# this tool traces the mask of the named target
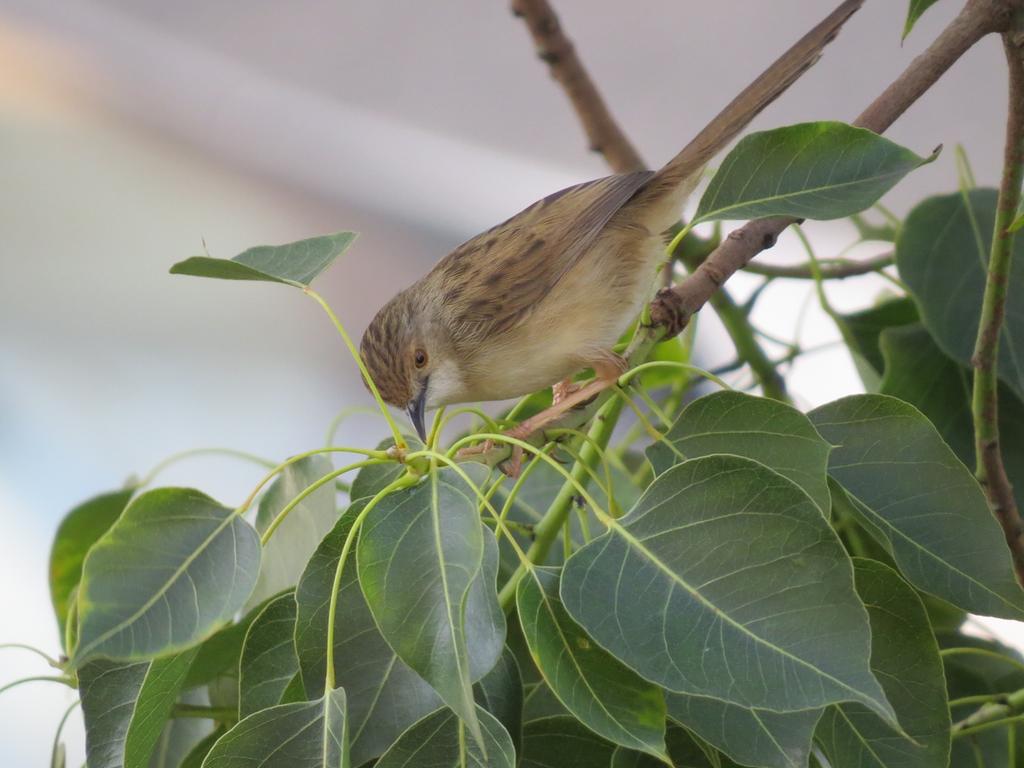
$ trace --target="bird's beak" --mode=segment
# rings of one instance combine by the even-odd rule
[[[407,408],[407,412],[421,440],[426,443],[427,436],[424,421],[427,391],[427,381],[425,380],[418,394],[413,401],[410,402]]]

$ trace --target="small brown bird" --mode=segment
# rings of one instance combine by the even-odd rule
[[[509,432],[522,439],[613,383],[623,369],[623,361],[611,349],[650,296],[663,253],[663,234],[677,219],[705,164],[731,141],[753,118],[820,57],[821,51],[863,0],[847,0],[730,103],[695,139],[658,172],[646,171],[604,177],[554,193],[453,250],[425,276],[390,300],[377,314],[362,337],[361,355],[384,401],[406,409],[421,438],[425,438],[424,411],[447,404],[514,398],[555,384],[555,404]],[[591,367],[597,378],[577,390],[570,383],[572,374]]]
[[[508,399],[558,383],[556,398],[560,413],[581,399],[567,382],[575,372],[592,367],[601,382],[613,381],[622,371],[622,361],[611,349],[649,297],[664,250],[663,232],[678,219],[683,202],[695,183],[694,173],[681,178],[672,163],[657,174],[647,171],[606,177],[556,192],[495,227],[471,239],[440,261],[427,275],[397,295],[378,312],[363,336],[360,353],[384,400],[406,409],[421,437],[425,436],[424,411],[452,403]]]

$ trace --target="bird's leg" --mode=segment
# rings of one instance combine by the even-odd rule
[[[575,384],[570,377],[552,385],[553,405],[558,404],[572,394],[580,389],[580,385]]]
[[[550,407],[536,414],[505,433],[511,437],[524,440],[536,432],[559,418],[572,408],[591,399],[604,390],[612,386],[626,369],[626,362],[620,355],[609,352],[599,358],[590,361],[589,366],[595,370],[595,379],[581,387],[577,387],[566,396],[556,399]]]
[[[554,402],[550,407],[532,416],[503,434],[519,440],[526,440],[534,433],[555,421],[574,407],[588,401],[606,389],[614,385],[627,367],[626,360],[611,351],[600,357],[589,361],[585,366],[594,368],[595,379],[582,386],[573,383],[568,379],[553,386]],[[523,457],[523,447],[513,445],[512,456],[499,467],[508,477],[515,478],[520,473]],[[464,456],[486,453],[495,447],[495,441],[487,440],[484,443],[460,450],[459,455]]]

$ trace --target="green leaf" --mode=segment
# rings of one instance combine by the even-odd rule
[[[376,764],[374,768],[516,768],[516,753],[510,737],[500,722],[484,709],[477,707],[476,713],[481,729],[482,741],[475,742],[469,739],[460,739],[461,720],[450,710],[445,707],[420,720],[405,731]],[[465,742],[464,760],[461,757],[460,740]]]
[[[189,756],[199,748],[200,744],[210,738],[214,732],[213,723],[207,719],[182,717],[172,718],[167,721],[159,738],[151,753],[147,768],[187,768],[186,762]],[[207,701],[200,691],[187,691],[177,700],[181,703],[201,705]],[[193,767],[197,768],[201,763],[201,757]],[[187,680],[183,687],[187,689]]]
[[[239,717],[243,718],[250,714],[280,704],[285,691],[298,671],[298,661],[293,642],[296,618],[296,605],[293,593],[286,593],[269,602],[252,623],[246,635],[239,665]]]
[[[604,768],[609,766],[616,749],[615,745],[601,738],[585,727],[574,718],[567,716],[556,716],[529,721],[524,726],[523,749],[518,768]],[[557,762],[552,761],[557,755]]]
[[[804,768],[808,763],[814,731],[822,710],[807,710],[783,713],[741,707],[713,699],[670,693],[666,698],[669,714],[673,719],[689,728],[703,739],[742,765],[755,765],[764,768]]]
[[[867,616],[855,593],[851,566],[835,533],[808,496],[792,482],[757,462],[735,456],[716,455],[688,461],[660,474],[635,507],[609,531],[572,555],[562,572],[561,597],[566,610],[603,647],[645,677],[671,691],[709,697],[746,707],[782,711],[816,708],[840,701],[860,701],[891,721],[894,715],[868,665],[870,640]]]
[[[116,521],[132,496],[134,489],[129,488],[99,495],[77,506],[68,513],[58,527],[50,553],[49,568],[49,579],[51,599],[57,619],[62,642],[65,635],[65,627],[72,595],[81,578],[83,562],[89,549]],[[64,648],[69,654],[72,649]]]
[[[338,257],[344,253],[356,238],[356,234],[351,232],[340,232],[334,234],[306,239],[278,246],[259,246],[251,248],[229,260],[204,256],[194,256],[173,265],[169,271],[173,274],[178,274],[221,279],[277,282],[305,288]]]
[[[889,328],[915,323],[918,319],[916,306],[910,297],[899,297],[884,301],[873,307],[841,317],[846,329],[849,350],[866,389],[870,392],[877,392],[880,386],[885,364],[880,347],[879,337],[882,332]]]
[[[726,765],[715,754],[713,758],[708,755],[713,753],[705,746],[700,745],[686,729],[676,725],[669,725],[666,734],[666,741],[672,768],[721,768]],[[620,746],[613,753],[609,768],[663,768],[665,763],[648,754],[626,749]]]
[[[851,497],[866,524],[889,549],[901,572],[915,586],[971,612],[1007,618],[1024,617],[1024,594],[1016,582],[1004,538],[975,479],[942,440],[930,422],[912,406],[894,398],[880,395],[860,395],[844,398],[814,410],[809,415],[820,433],[835,446],[830,457],[830,473]]]
[[[931,768],[948,765],[950,745],[950,722],[943,667],[924,606],[914,591],[889,567],[873,560],[854,559],[857,591],[868,610],[872,632],[871,665],[910,740],[901,737],[873,713],[858,704],[844,704],[825,710],[815,735],[833,768],[859,768],[864,765],[888,768]]]
[[[520,748],[522,733],[523,701],[523,686],[519,666],[512,651],[506,647],[494,668],[474,685],[474,694],[476,703],[498,719],[508,733],[517,752]]]
[[[914,405],[932,422],[943,439],[966,466],[975,467],[975,447],[971,405],[971,382],[969,372],[944,354],[920,323],[884,331],[881,337],[881,348],[886,360],[885,373],[881,386],[881,393],[891,395]],[[1000,446],[1006,471],[1015,490],[1019,506],[1024,507],[1024,404],[1005,384],[999,388],[999,412]]]
[[[337,688],[315,701],[278,705],[255,713],[240,721],[218,740],[203,762],[203,768],[304,768],[354,768],[349,758],[345,690]]]
[[[492,534],[481,525],[475,498],[468,497],[461,487],[445,480],[449,472],[436,472],[424,482],[385,497],[367,516],[359,535],[357,554],[359,583],[379,629],[396,653],[440,694],[442,700],[463,719],[478,742],[482,738],[473,699],[471,684],[488,672],[496,662],[504,643],[506,626],[496,597],[497,547]],[[472,590],[481,572],[485,574],[484,583]]]
[[[333,483],[328,483],[311,494],[290,511],[287,517],[272,535],[262,554],[260,573],[256,588],[247,603],[251,607],[284,590],[294,587],[318,544],[337,520],[336,491]],[[322,455],[314,455],[301,459],[283,470],[260,500],[255,523],[257,531],[262,535],[288,503],[308,486],[332,472],[334,468],[330,460]]]
[[[259,566],[259,539],[252,527],[231,510],[196,490],[164,487],[137,496],[86,556],[78,597],[80,634],[74,662],[77,666],[96,655],[126,661],[171,653],[193,646],[208,637],[243,606],[255,583]]]
[[[837,122],[815,122],[793,125],[747,135],[726,156],[702,197],[693,223],[722,219],[750,219],[780,215],[819,220],[846,217],[869,207],[910,171],[935,159],[939,150],[924,158],[868,130]]]
[[[343,570],[335,622],[334,649],[336,682],[347,692],[352,763],[355,767],[381,755],[406,728],[441,705],[441,700],[429,685],[401,660],[380,634],[357,581],[355,563],[350,561]],[[328,607],[340,551],[354,519],[367,501],[363,500],[352,504],[317,548],[299,582],[296,592],[297,616],[294,642],[307,695],[319,696],[323,694],[326,665]]]
[[[569,715],[568,711],[544,681],[531,685],[524,700],[523,723],[538,719],[561,715]]]
[[[151,662],[143,662],[125,665],[97,659],[78,670],[81,702],[86,731],[86,751],[89,768],[146,768],[174,703],[180,692],[195,651],[190,651]]]
[[[903,40],[907,37],[918,20],[924,12],[934,4],[938,0],[910,0],[907,16],[902,36]]]
[[[737,392],[721,391],[699,398],[688,405],[665,436],[682,458],[661,442],[653,444],[646,452],[657,474],[683,460],[724,453],[742,456],[759,462],[788,478],[807,493],[824,515],[828,515],[831,504],[826,472],[830,445],[822,439],[806,416],[794,408],[778,401]]]
[[[566,612],[558,595],[559,573],[556,569],[534,568],[517,585],[517,606],[522,628],[532,655],[548,686],[570,712],[594,732],[617,744],[659,756],[665,756],[665,700],[660,689],[642,678],[598,646]]]
[[[180,768],[201,768],[203,762],[215,743],[223,736],[226,731],[225,726],[220,726],[195,745],[180,764]]]
[[[191,688],[208,683],[226,672],[237,673],[240,658],[245,637],[251,624],[273,598],[270,598],[243,615],[237,622],[224,626],[200,645],[195,659],[190,667],[184,688]]]
[[[914,208],[908,216],[897,243],[896,254],[899,272],[918,302],[923,322],[942,350],[965,367],[970,367],[977,335],[995,218],[998,193],[993,189],[975,189],[963,196],[959,193],[929,198]],[[1000,340],[998,359],[998,376],[1011,387],[1020,398],[1024,395],[1024,269],[1011,270],[1007,290],[1006,316]],[[1024,238],[1015,238],[1014,254],[1017,264],[1024,262]]]

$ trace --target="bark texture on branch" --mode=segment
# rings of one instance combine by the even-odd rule
[[[1024,167],[1024,41],[1004,32],[1004,45],[1009,73],[1009,95],[1003,170],[985,290],[972,364],[974,368],[972,412],[975,432],[976,476],[986,493],[991,508],[1003,529],[1006,540],[1013,556],[1018,579],[1024,585],[1024,546],[1020,516],[1003,461],[1000,442],[998,396],[998,350],[1005,317],[1008,283],[1013,254],[1014,234],[1008,230],[1018,211]]]
[[[854,124],[882,134],[968,50],[986,35],[1008,29],[1014,10],[1024,6],[1024,0],[969,0],[961,12],[928,48],[877,98],[854,120]],[[660,292],[652,305],[652,322],[665,326],[669,335],[678,334],[723,282],[762,251],[772,247],[781,233],[797,220],[790,217],[776,217],[753,221],[732,232],[696,271],[678,284]]]
[[[551,74],[562,86],[571,101],[585,132],[591,149],[602,154],[611,169],[616,173],[625,173],[646,169],[643,160],[612,116],[600,93],[579,58],[571,41],[564,33],[557,16],[546,0],[513,0],[511,5],[513,13],[524,20],[533,38],[539,57],[547,63]]]

